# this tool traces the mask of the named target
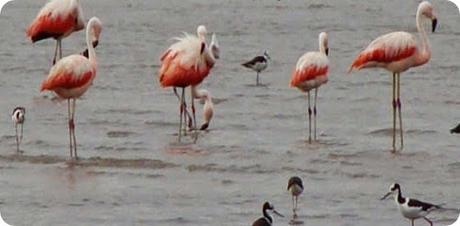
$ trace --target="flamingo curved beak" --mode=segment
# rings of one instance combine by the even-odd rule
[[[325,52],[326,56],[329,56],[329,48],[326,48]]]
[[[434,33],[436,29],[438,20],[437,19],[436,17],[432,19],[432,32]]]
[[[204,54],[203,53],[205,49],[206,45],[203,41],[201,44],[201,47],[200,54]]]

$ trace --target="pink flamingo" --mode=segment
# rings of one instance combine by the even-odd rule
[[[183,37],[176,38],[177,42],[170,46],[161,56],[161,66],[159,72],[159,80],[162,87],[174,87],[174,91],[176,94],[176,87],[182,88],[182,94],[180,98],[180,119],[178,139],[181,140],[182,126],[182,122],[183,116],[186,120],[185,88],[189,86],[194,86],[200,84],[208,75],[215,62],[215,58],[210,50],[206,46],[206,37],[207,31],[204,25],[200,25],[197,29],[197,36],[195,36],[185,33]],[[191,96],[193,116],[195,114],[193,93]],[[194,120],[195,125],[194,128],[196,128],[196,120]]]
[[[34,43],[41,40],[49,38],[54,38],[56,41],[56,47],[53,61],[53,65],[55,64],[59,48],[59,60],[62,56],[61,40],[74,32],[84,29],[85,25],[82,11],[79,0],[51,0],[43,7],[27,29],[26,33],[28,38]]]
[[[416,16],[417,29],[420,35],[421,44],[417,46],[416,38],[412,35],[406,32],[394,32],[381,36],[375,40],[357,56],[350,67],[349,72],[355,69],[359,70],[363,68],[369,68],[378,67],[383,68],[393,73],[393,99],[392,103],[393,109],[393,148],[392,152],[396,152],[396,110],[398,111],[401,143],[401,151],[404,147],[403,138],[403,129],[401,117],[400,82],[400,73],[405,71],[412,67],[420,66],[427,63],[432,55],[428,38],[422,23],[422,18],[427,18],[432,20],[432,32],[436,31],[437,19],[433,12],[433,7],[430,2],[425,1],[419,4]]]
[[[290,82],[290,87],[296,87],[302,91],[307,93],[308,106],[309,126],[309,143],[311,143],[311,120],[312,112],[310,102],[310,90],[315,89],[314,105],[313,109],[314,119],[314,140],[316,140],[316,119],[317,111],[316,107],[318,88],[323,84],[327,83],[328,79],[327,75],[329,67],[328,52],[329,54],[328,43],[328,34],[322,31],[319,35],[319,52],[308,52],[303,55],[298,61]]]
[[[74,119],[75,113],[76,99],[83,95],[88,89],[91,86],[96,75],[97,66],[95,50],[91,42],[92,33],[100,33],[102,26],[99,19],[95,17],[90,19],[86,32],[86,41],[89,54],[89,59],[79,54],[68,56],[61,59],[52,67],[46,80],[43,81],[41,85],[40,91],[44,91],[46,90],[53,91],[61,98],[67,99],[68,105],[69,128],[70,150],[70,157],[78,158],[77,153]]]

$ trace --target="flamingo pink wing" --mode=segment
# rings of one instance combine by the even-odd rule
[[[293,87],[297,86],[301,83],[314,79],[318,76],[327,75],[328,71],[328,61],[327,57],[323,54],[316,52],[309,52],[300,58],[297,64],[296,68],[293,72],[291,77],[290,86]]]
[[[159,72],[159,80],[162,87],[167,87],[171,86],[178,87],[186,87],[190,85],[195,85],[201,83],[204,78],[209,74],[210,68],[207,64],[206,60],[203,58],[200,52],[202,42],[196,37],[187,34],[182,38],[177,38],[178,42],[173,45],[161,55],[161,66]]]
[[[61,59],[51,70],[46,80],[43,81],[41,85],[40,91],[48,90],[63,89],[69,89],[78,88],[83,86],[90,82],[95,75],[95,69],[91,65],[87,59],[82,56],[78,55],[73,55],[68,57]]]
[[[27,29],[26,33],[29,38],[34,42],[44,39],[52,37],[53,38],[57,38],[65,34],[71,33],[72,31],[82,29],[84,28],[84,24],[77,25],[83,20],[80,17],[79,5],[69,5],[73,2],[59,1],[51,1],[44,6],[37,16],[32,22]]]
[[[415,53],[417,49],[415,40],[411,34],[404,32],[394,32],[389,34],[382,36],[375,40],[364,50],[356,57],[350,67],[350,72],[354,67],[359,69],[370,63],[389,63],[398,61],[402,60],[411,56]]]

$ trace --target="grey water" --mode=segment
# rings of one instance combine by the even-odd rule
[[[373,39],[385,33],[401,30],[416,34],[415,17],[418,0],[310,0],[170,0],[80,1],[86,18],[97,16],[103,23],[103,31],[97,51],[98,71],[93,85],[85,95],[77,101],[76,130],[79,154],[83,160],[77,165],[68,164],[67,102],[58,100],[50,93],[39,93],[39,85],[49,72],[55,41],[49,40],[33,44],[25,37],[25,30],[46,0],[18,0],[7,4],[0,17],[0,212],[5,220],[13,225],[249,225],[260,216],[262,203],[268,199],[287,218],[275,218],[275,225],[288,225],[291,215],[291,199],[286,189],[288,178],[295,174],[304,179],[305,190],[299,201],[299,219],[305,225],[375,226],[406,225],[411,223],[399,214],[393,201],[379,201],[392,182],[400,182],[404,195],[435,203],[445,203],[449,207],[460,208],[460,136],[450,135],[449,130],[460,122],[460,89],[459,62],[460,14],[453,4],[444,0],[432,1],[439,20],[438,33],[429,34],[433,57],[428,64],[408,71],[401,75],[405,148],[399,155],[390,154],[392,117],[391,110],[391,75],[383,70],[373,69],[346,74],[348,66],[359,51]],[[221,58],[200,88],[208,89],[214,98],[215,114],[209,131],[200,133],[198,142],[194,145],[188,136],[183,144],[177,144],[178,102],[171,89],[161,89],[157,77],[160,55],[182,31],[194,33],[198,24],[206,24],[208,31],[217,33],[221,48]],[[322,31],[329,32],[330,62],[329,82],[319,89],[318,110],[319,142],[309,145],[306,141],[307,131],[305,95],[287,85],[297,60],[304,52],[318,49],[317,35]],[[21,155],[16,155],[14,131],[10,116],[12,110],[19,105],[26,107],[26,121]],[[239,65],[268,49],[272,60],[261,76],[262,87],[254,87],[256,73]],[[63,40],[64,56],[80,52],[85,48],[84,32],[78,32]],[[459,215],[454,212],[433,212],[428,216],[438,225],[449,225]],[[201,122],[201,104],[198,104],[198,118]]]

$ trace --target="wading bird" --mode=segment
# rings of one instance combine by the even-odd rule
[[[321,85],[327,83],[328,79],[327,74],[328,74],[329,64],[328,55],[329,51],[328,46],[328,34],[322,31],[319,35],[319,52],[308,52],[299,58],[294,71],[291,78],[290,85],[291,87],[295,87],[302,91],[307,93],[308,108],[309,126],[309,136],[308,140],[310,144],[312,140],[311,135],[311,119],[313,113],[314,119],[314,140],[316,140],[316,120],[317,110],[316,106],[318,89]],[[315,90],[314,103],[313,111],[312,112],[310,101],[310,92],[313,88]]]
[[[89,54],[89,59],[79,54],[77,54],[65,57],[58,61],[51,69],[47,78],[42,82],[40,90],[43,91],[47,90],[55,92],[61,98],[67,99],[68,105],[69,128],[70,150],[70,157],[77,159],[77,153],[74,118],[75,114],[76,99],[84,94],[92,84],[95,77],[97,69],[96,54],[91,41],[92,33],[102,30],[102,26],[99,19],[93,16],[88,23],[86,31],[86,42]]]
[[[206,37],[207,31],[204,25],[200,25],[197,29],[197,36],[195,36],[185,33],[183,37],[176,38],[177,42],[170,46],[161,56],[161,66],[159,72],[159,80],[162,87],[173,87],[174,93],[177,87],[182,88],[182,92],[180,98],[180,118],[178,138],[180,143],[182,133],[183,119],[185,128],[186,126],[185,120],[187,119],[185,100],[185,88],[189,86],[195,86],[201,83],[208,75],[216,60],[212,53],[206,45]],[[194,98],[192,93],[191,95],[192,109],[193,116],[194,114]],[[196,120],[194,120],[194,130],[196,127]]]
[[[381,36],[370,43],[368,47],[358,54],[349,69],[349,73],[354,69],[372,68],[377,67],[383,68],[389,71],[393,74],[393,98],[392,102],[393,110],[393,148],[392,152],[396,152],[396,111],[398,111],[399,117],[399,124],[401,143],[401,151],[404,147],[403,138],[403,127],[401,113],[400,86],[400,73],[405,71],[412,67],[420,66],[427,63],[431,56],[431,51],[429,41],[424,27],[422,23],[422,18],[429,18],[432,22],[432,32],[436,31],[437,19],[433,11],[433,7],[430,2],[425,1],[419,4],[416,16],[416,21],[417,29],[420,35],[421,45],[417,44],[416,39],[413,35],[406,32],[394,32]]]
[[[271,59],[267,51],[264,51],[264,54],[260,56],[257,56],[250,60],[242,64],[242,66],[253,70],[256,71],[257,75],[256,80],[256,84],[258,87],[259,83],[259,74],[267,68],[268,64],[268,60],[270,60]]]
[[[253,222],[252,226],[272,226],[273,224],[273,218],[271,215],[271,213],[273,213],[281,217],[285,217],[283,215],[276,211],[274,207],[271,203],[267,202],[265,202],[262,209],[263,217],[260,218]]]
[[[23,125],[25,121],[25,108],[23,107],[16,107],[13,111],[12,116],[12,120],[14,124],[16,132],[16,141],[17,151],[19,154],[20,150],[20,144],[22,140],[23,136]],[[20,131],[19,133],[18,127],[20,127]]]
[[[414,199],[403,197],[401,192],[401,188],[399,184],[396,183],[391,185],[389,191],[386,195],[381,198],[381,200],[384,200],[392,194],[399,210],[403,216],[411,221],[411,225],[414,226],[414,221],[417,219],[422,218],[428,222],[431,226],[434,224],[426,217],[431,211],[435,210],[444,209],[440,205],[436,205],[424,202]]]
[[[292,195],[293,213],[293,217],[294,219],[297,217],[296,210],[297,210],[298,196],[300,196],[304,190],[303,183],[300,177],[294,176],[289,179],[287,189],[291,194]]]
[[[56,40],[56,46],[53,61],[53,66],[58,59],[62,58],[62,51],[61,40],[74,32],[84,29],[85,25],[82,11],[79,0],[51,0],[41,9],[36,17],[28,27],[26,33],[28,38],[30,38],[33,43],[45,39],[52,38]]]

